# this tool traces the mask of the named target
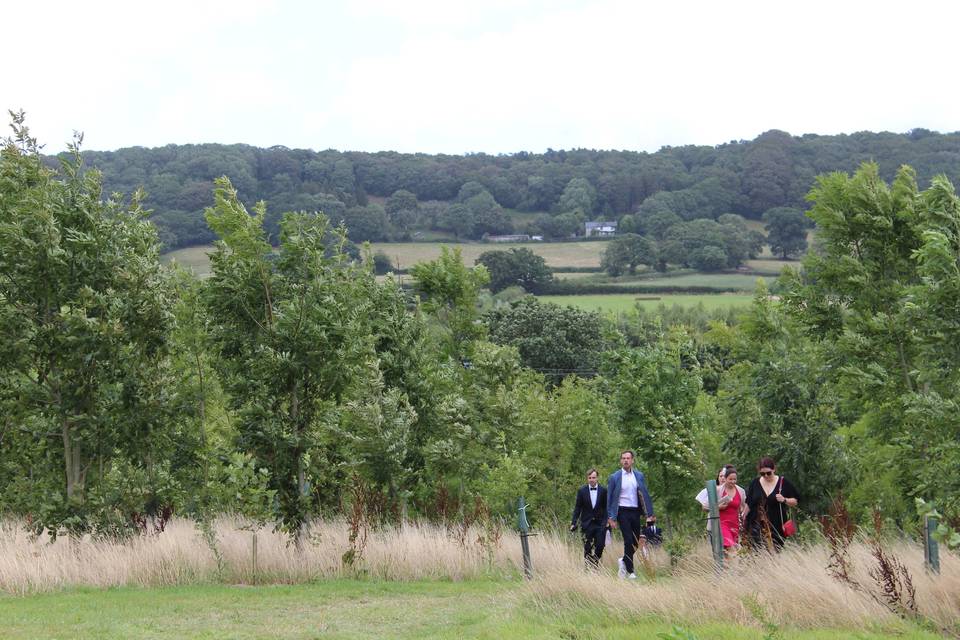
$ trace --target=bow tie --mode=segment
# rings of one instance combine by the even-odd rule
[[[597,487],[590,487],[591,492],[592,491],[595,491],[599,488]]]

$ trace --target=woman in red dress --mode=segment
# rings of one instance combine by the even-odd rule
[[[737,470],[732,467],[725,467],[722,486],[718,487],[719,509],[719,518],[721,534],[725,551],[728,555],[732,555],[739,547],[739,542],[741,523],[746,507],[746,497],[744,489],[737,485]]]

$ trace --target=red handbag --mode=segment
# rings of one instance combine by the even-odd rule
[[[784,521],[783,503],[780,503],[781,515],[781,520],[783,523],[783,531],[784,537],[791,537],[795,535],[797,531],[797,527],[795,522],[792,518]],[[781,476],[778,490],[778,494],[782,495],[783,476]]]

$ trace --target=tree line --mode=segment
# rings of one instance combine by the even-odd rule
[[[805,257],[804,269],[786,271],[778,301],[759,286],[752,306],[727,316],[695,310],[636,311],[617,322],[594,313],[490,293],[486,266],[466,267],[455,250],[414,268],[415,294],[374,278],[370,257],[346,254],[344,232],[321,213],[288,213],[280,219],[276,245],[270,241],[266,206],[247,209],[230,179],[219,178],[204,219],[217,237],[210,279],[199,281],[160,265],[157,229],[148,223],[139,196],[104,198],[100,173],[85,168],[77,146],[56,172],[46,166],[20,115],[0,157],[0,504],[42,531],[113,535],[140,530],[175,513],[205,520],[225,511],[275,523],[296,535],[314,518],[341,512],[352,500],[349,487],[366,486],[367,507],[385,521],[416,517],[451,520],[480,504],[509,517],[519,494],[528,497],[535,519],[564,514],[588,467],[613,469],[620,448],[634,448],[659,509],[675,522],[701,517],[692,496],[723,462],[748,468],[762,455],[772,455],[803,496],[801,507],[812,517],[842,492],[854,517],[869,518],[875,506],[903,528],[916,524],[915,497],[934,501],[950,519],[960,514],[958,401],[960,353],[955,311],[960,305],[960,201],[944,176],[922,190],[908,167],[887,183],[876,164],[818,177],[809,196],[821,243]]]
[[[228,174],[246,207],[264,199],[269,206],[265,225],[275,243],[283,211],[322,211],[334,222],[345,221],[354,242],[411,239],[430,229],[462,239],[478,239],[485,234],[528,233],[562,239],[581,232],[584,220],[616,220],[626,232],[657,236],[675,222],[734,214],[755,220],[780,207],[805,209],[804,197],[816,175],[836,170],[853,171],[864,161],[876,161],[881,176],[889,182],[903,163],[914,167],[923,187],[937,174],[960,178],[960,136],[917,129],[905,134],[863,132],[849,135],[792,135],[772,129],[751,141],[736,141],[716,146],[666,147],[655,153],[577,149],[535,153],[445,155],[324,151],[240,145],[170,145],[160,148],[127,148],[109,152],[83,152],[87,164],[102,171],[107,192],[131,193],[143,186],[162,243],[167,249],[212,242],[216,237],[202,213],[211,204],[215,178]]]

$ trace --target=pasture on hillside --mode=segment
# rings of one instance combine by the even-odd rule
[[[441,248],[445,246],[460,249],[466,264],[472,266],[480,255],[487,251],[526,248],[543,257],[550,267],[600,267],[600,258],[607,243],[600,241],[576,242],[546,243],[541,242],[500,244],[492,243],[445,243],[423,242],[395,243],[371,243],[370,247],[373,252],[383,251],[391,260],[395,268],[406,270],[418,263],[433,260],[441,255]],[[210,272],[209,254],[214,248],[210,245],[204,245],[170,251],[162,256],[164,262],[174,261],[193,272],[199,277],[207,277]]]
[[[706,310],[749,305],[753,298],[752,294],[737,294],[608,294],[586,295],[555,295],[537,296],[541,301],[574,306],[593,311],[615,314],[626,313],[632,310],[638,305],[647,310],[653,310],[661,305],[670,306],[676,305],[688,307],[702,305]]]
[[[460,249],[466,264],[472,266],[482,252],[525,247],[544,258],[549,267],[598,268],[606,242],[593,242],[491,244],[487,243],[371,243],[371,251],[382,251],[389,256],[395,266],[399,264],[404,271],[417,263],[436,259],[444,246]],[[679,275],[645,273],[608,280],[603,272],[556,273],[556,279],[595,279],[618,283],[632,283],[642,280],[643,284],[663,286],[708,286],[720,288],[738,287],[745,291],[753,291],[758,276],[766,277],[768,284],[787,266],[798,268],[800,261],[784,261],[768,257],[745,262],[748,273],[725,273],[712,274],[684,272]],[[214,251],[211,244],[175,250],[164,254],[160,258],[165,263],[175,262],[202,279],[210,275],[210,252]]]

